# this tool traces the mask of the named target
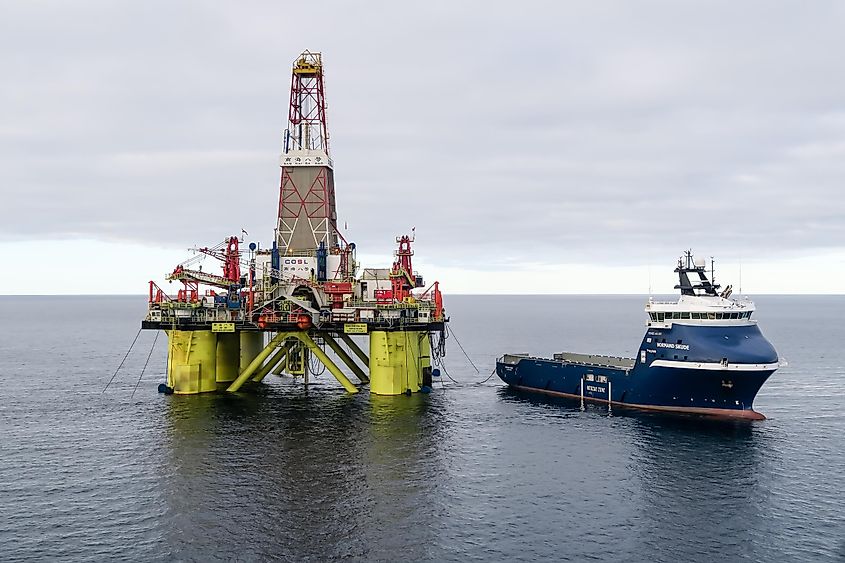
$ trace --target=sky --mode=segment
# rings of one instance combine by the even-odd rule
[[[286,122],[291,62],[305,49],[323,52],[339,219],[365,267],[385,267],[391,262],[395,236],[416,229],[416,269],[450,293],[672,293],[674,263],[685,248],[717,259],[717,278],[749,293],[845,293],[845,32],[845,4],[838,2],[759,1],[385,2],[157,2],[4,0],[0,6],[0,260],[0,294],[145,293],[149,279],[160,280],[196,246],[210,246],[243,229],[264,246],[271,243],[278,205],[279,157]]]

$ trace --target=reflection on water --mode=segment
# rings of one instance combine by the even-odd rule
[[[641,513],[645,526],[652,532],[642,539],[648,549],[661,549],[666,555],[684,560],[696,557],[718,545],[722,555],[736,558],[749,555],[754,544],[750,529],[767,518],[756,501],[763,492],[760,486],[760,467],[765,460],[766,438],[755,431],[753,422],[667,417],[647,415],[637,417],[632,431],[637,449],[633,470],[640,480]]]
[[[307,391],[298,386],[286,385],[264,390],[261,394],[174,396],[168,398],[168,499],[170,527],[166,532],[174,555],[190,558],[215,546],[231,546],[220,553],[221,557],[260,557],[292,555],[315,558],[356,556],[365,557],[399,548],[411,558],[424,557],[427,544],[425,497],[430,493],[432,477],[438,473],[438,415],[428,396],[367,397],[365,393],[352,397],[333,388],[312,388]],[[419,551],[407,547],[407,529],[412,529]]]
[[[547,417],[549,410],[557,410],[572,416],[588,418],[613,416],[620,424],[613,425],[614,440],[621,436],[630,445],[628,470],[637,480],[630,497],[637,507],[632,517],[642,531],[637,549],[655,553],[660,552],[673,559],[692,560],[718,546],[721,554],[729,559],[750,556],[754,545],[756,524],[766,519],[764,504],[758,501],[766,493],[760,482],[761,466],[772,459],[767,437],[758,431],[759,422],[710,418],[615,408],[610,413],[606,405],[587,404],[583,413],[579,401],[501,388],[498,392],[499,398],[510,403],[522,403]]]

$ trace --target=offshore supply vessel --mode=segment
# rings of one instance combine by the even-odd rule
[[[766,417],[752,409],[754,398],[769,376],[782,364],[775,349],[763,335],[752,317],[755,307],[752,301],[731,298],[731,285],[721,292],[714,280],[712,261],[710,279],[704,261],[694,259],[689,250],[679,260],[675,271],[679,277],[680,298],[676,301],[656,301],[650,297],[645,309],[648,315],[647,328],[636,358],[567,353],[556,353],[551,359],[534,357],[526,354],[506,354],[497,360],[496,374],[512,388],[577,399],[595,402],[644,409],[760,420]]]

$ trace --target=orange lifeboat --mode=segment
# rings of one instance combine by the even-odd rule
[[[300,314],[297,318],[297,327],[302,330],[305,330],[311,327],[312,325],[311,317],[306,314]]]

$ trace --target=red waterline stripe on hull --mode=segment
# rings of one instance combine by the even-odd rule
[[[750,409],[734,409],[691,407],[677,407],[634,404],[615,401],[611,402],[605,399],[595,398],[584,396],[585,401],[622,406],[626,408],[666,412],[702,415],[721,418],[730,418],[752,420],[764,420],[767,418],[762,414]],[[509,385],[515,389],[578,400],[583,399],[580,395],[516,385]]]

